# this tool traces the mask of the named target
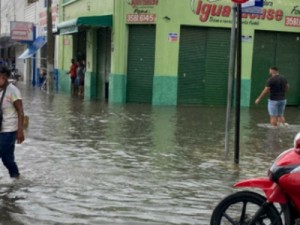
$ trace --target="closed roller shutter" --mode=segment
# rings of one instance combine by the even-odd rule
[[[181,29],[180,48],[179,61],[178,84],[178,94],[177,98],[178,104],[189,104],[212,105],[225,105],[227,97],[227,81],[230,41],[230,30],[226,29],[182,26]]]
[[[205,85],[205,105],[226,105],[227,99],[227,91],[229,59],[230,45],[230,30],[226,29],[215,29],[209,28],[207,36],[207,45],[206,62]]]
[[[275,65],[277,65],[280,71],[287,79],[289,83],[289,89],[287,93],[286,97],[288,101],[288,105],[292,105],[295,106],[300,105],[300,47],[300,34],[294,33],[278,33],[277,38],[276,62]]]
[[[268,70],[270,66],[277,66],[279,69],[281,74],[287,78],[290,85],[289,92],[288,90],[287,95],[288,105],[300,105],[300,91],[299,87],[300,83],[300,63],[299,65],[300,57],[300,35],[296,33],[271,32],[265,31],[256,31],[255,34],[254,48],[252,70],[251,100],[251,105],[254,105],[255,100],[259,95],[265,86],[266,82],[269,77]],[[262,105],[267,103],[267,97],[262,100]]]
[[[153,78],[154,74],[154,68],[155,46],[155,26],[151,25],[143,26],[145,25],[133,25],[129,27],[128,59],[127,82],[127,102],[140,103],[151,103],[152,101]]]
[[[178,86],[178,96],[177,100],[178,104],[204,104],[204,90],[205,68],[206,42],[206,32],[203,32],[203,30],[192,27],[182,27],[181,30],[180,46],[179,63]]]

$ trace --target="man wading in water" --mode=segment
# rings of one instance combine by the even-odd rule
[[[257,99],[256,98],[255,104],[258,104],[263,97],[269,93],[268,106],[268,110],[270,117],[270,122],[274,127],[281,126],[285,125],[285,119],[284,115],[285,107],[287,102],[285,98],[285,94],[288,89],[288,85],[287,80],[283,76],[279,75],[279,71],[278,68],[274,67],[270,67],[269,69],[269,73],[271,77],[267,80],[267,83],[265,87]]]

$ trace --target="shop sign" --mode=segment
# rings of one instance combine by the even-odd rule
[[[33,41],[34,37],[34,24],[30,22],[23,22],[11,21],[11,39],[17,41]]]
[[[239,4],[241,4],[247,2],[249,0],[232,0],[232,2]]]
[[[127,4],[131,6],[130,12],[131,10],[131,12],[126,15],[126,22],[129,23],[143,23],[143,24],[147,23],[151,24],[156,22],[156,13],[153,12],[155,5],[156,7],[159,3],[159,0],[124,0],[128,3]]]
[[[45,31],[47,30],[46,26],[47,28],[47,12],[48,11],[44,10],[39,13],[39,24],[42,29],[40,29]],[[53,27],[56,27],[58,12],[58,7],[57,5],[52,7],[52,23]]]
[[[135,7],[142,6],[154,6],[159,4],[159,0],[126,0],[128,4],[135,8]]]
[[[178,33],[169,33],[168,36],[168,41],[171,42],[177,42],[178,40]]]
[[[253,37],[250,35],[242,35],[242,41],[245,42],[252,42],[253,41]]]
[[[194,12],[199,16],[199,20],[202,22],[218,22],[231,23],[231,19],[230,21],[232,9],[231,5],[225,5],[213,3],[206,3],[201,0],[199,0],[195,10]],[[252,20],[259,20],[278,21],[282,21],[283,19],[283,13],[282,9],[274,9],[270,8],[268,9],[263,9],[261,15],[255,14],[244,14],[243,13],[242,18],[246,19],[248,18]]]
[[[300,5],[295,5],[291,10],[290,16],[286,16],[285,19],[285,26],[296,27],[300,27]]]
[[[229,4],[227,0],[190,0],[190,3],[192,12],[198,16],[200,22],[204,23],[208,22],[211,23],[232,24],[232,4]],[[259,7],[263,4],[264,7],[252,13],[242,13],[243,24],[248,25],[259,25],[261,21],[276,22],[282,22],[286,20],[286,24],[294,24],[295,27],[298,23],[298,18],[291,18],[284,15],[287,12],[281,7],[274,7],[275,2],[274,4],[273,0],[264,0],[262,3],[262,0],[248,0],[251,2],[241,4],[246,6],[255,2],[255,7]],[[299,13],[300,16],[300,10]]]
[[[300,27],[300,17],[291,16],[287,16],[286,18],[285,16],[285,25],[287,26],[296,27]]]
[[[283,27],[300,27],[300,6],[297,2],[297,0],[291,0],[288,4],[284,3],[284,7],[279,4],[277,0],[250,0],[247,2],[242,4],[243,10],[242,17],[244,25],[249,25],[256,26],[261,24],[259,23],[263,21],[270,22],[277,22],[276,26],[280,25]],[[201,23],[213,23],[232,24],[232,4],[228,4],[228,0],[190,0],[190,4],[192,12],[197,15]],[[250,6],[250,9],[244,8]]]
[[[156,14],[128,14],[126,19],[127,23],[155,23],[156,21]]]

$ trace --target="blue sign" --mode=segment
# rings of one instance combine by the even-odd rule
[[[250,0],[247,2],[242,4],[242,13],[253,14],[262,14],[263,9],[263,5],[264,1],[262,0]]]

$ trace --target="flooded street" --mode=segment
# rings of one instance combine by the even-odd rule
[[[52,97],[36,88],[20,86],[24,98],[23,102],[26,114],[30,117],[29,127],[26,131],[26,142],[16,147],[16,157],[22,176],[21,180],[15,182],[11,181],[3,165],[0,171],[0,223],[7,225],[21,224],[36,225],[84,224],[91,225],[97,224],[128,225],[149,225],[194,224],[208,225],[214,207],[222,198],[233,191],[231,187],[234,182],[240,179],[256,176],[265,176],[268,168],[279,153],[292,146],[293,139],[300,126],[300,108],[295,107],[287,108],[286,117],[291,126],[287,128],[275,129],[260,127],[256,125],[269,122],[265,107],[241,110],[241,147],[239,168],[233,164],[233,128],[231,138],[231,149],[229,160],[225,160],[224,141],[226,108],[192,107],[164,107],[139,104],[129,104],[123,105],[102,103],[98,101],[86,101],[60,93]]]

